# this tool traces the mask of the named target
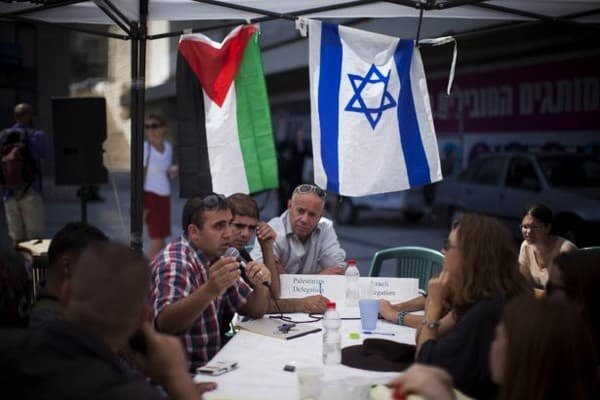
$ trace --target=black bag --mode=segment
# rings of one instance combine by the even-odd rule
[[[34,181],[36,174],[36,167],[30,151],[28,142],[29,130],[20,128],[9,128],[0,132],[0,155],[1,159],[0,176],[0,183],[7,188],[14,190],[21,190],[24,194]]]

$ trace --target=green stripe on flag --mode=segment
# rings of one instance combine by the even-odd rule
[[[264,190],[278,187],[278,174],[276,154],[273,135],[270,112],[262,61],[258,44],[258,37],[256,32],[249,41],[246,47],[243,59],[235,79],[237,111],[238,135],[248,182],[249,194]]]

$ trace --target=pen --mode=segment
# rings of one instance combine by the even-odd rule
[[[395,336],[395,333],[391,332],[387,332],[371,331],[363,331],[363,334],[376,334],[380,335]]]

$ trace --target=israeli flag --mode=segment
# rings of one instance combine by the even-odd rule
[[[309,25],[309,56],[311,103],[311,118],[315,184],[332,192],[348,196],[359,196],[403,190],[416,186],[442,180],[438,149],[424,70],[420,54],[413,40],[405,40],[323,22],[310,20]]]

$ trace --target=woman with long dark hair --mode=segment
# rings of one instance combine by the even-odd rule
[[[575,304],[578,310],[590,328],[596,344],[596,348],[600,350],[600,249],[582,249],[560,255],[554,260],[546,290],[548,296],[555,299],[570,301]]]
[[[493,380],[499,387],[498,400],[543,400],[556,399],[583,400],[592,399],[597,392],[596,373],[597,355],[589,330],[574,306],[570,303],[553,301],[549,299],[535,299],[530,296],[520,296],[506,306],[501,320],[496,328],[496,334],[489,350],[491,371]],[[390,384],[395,387],[396,399],[410,393],[422,395],[425,400],[442,400],[459,398],[459,394],[452,388],[452,379],[443,369],[414,365]]]
[[[451,374],[458,389],[478,399],[495,398],[496,388],[491,379],[488,357],[488,350],[494,336],[494,330],[500,318],[505,302],[519,295],[531,292],[524,277],[520,274],[514,242],[507,228],[495,219],[485,216],[465,213],[454,225],[444,246],[445,261],[441,275],[430,280],[424,320],[417,334],[417,362],[443,367]],[[446,298],[449,302],[452,311],[441,319]]]

